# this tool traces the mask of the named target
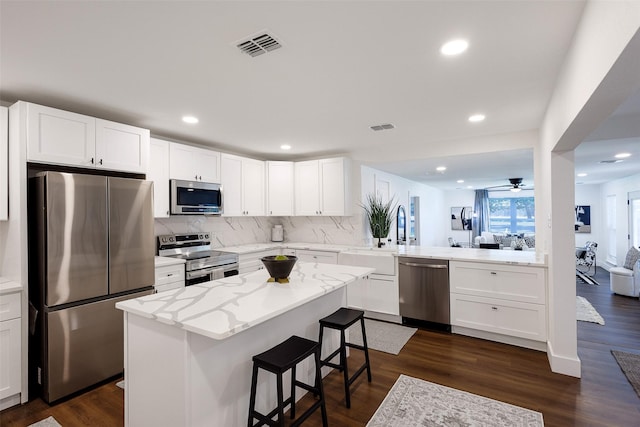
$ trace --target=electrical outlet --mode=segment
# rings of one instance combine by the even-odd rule
[[[41,369],[39,366],[37,369],[37,382],[40,386],[42,384],[41,375]]]

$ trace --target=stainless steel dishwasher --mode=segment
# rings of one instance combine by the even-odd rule
[[[399,269],[399,286],[400,314],[403,318],[403,323],[408,323],[412,320],[431,322],[447,326],[446,330],[450,330],[450,315],[449,260],[407,257],[398,257]]]

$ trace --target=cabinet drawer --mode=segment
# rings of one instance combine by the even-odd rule
[[[185,274],[184,265],[181,264],[177,265],[171,265],[159,267],[155,268],[155,282],[156,286],[163,285],[180,281],[184,282],[185,278]]]
[[[337,264],[338,260],[338,254],[333,252],[314,251],[306,250],[296,250],[296,255],[299,261],[306,262],[312,262],[332,264]]]
[[[20,318],[21,312],[21,292],[9,293],[11,294],[0,295],[0,321],[8,320],[18,318]]]
[[[468,295],[461,295],[451,293],[451,321],[452,325],[539,341],[546,341],[546,307],[542,305],[500,300]]]
[[[462,294],[473,295],[539,304],[546,304],[545,268],[534,267],[482,264],[478,263],[451,261],[450,266],[450,277],[451,291]]]
[[[169,283],[161,285],[155,285],[154,288],[155,292],[157,293],[166,291],[185,287],[185,283],[183,279],[182,281],[178,282]]]

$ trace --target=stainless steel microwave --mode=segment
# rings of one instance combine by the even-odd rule
[[[219,215],[223,213],[223,204],[222,187],[220,184],[197,181],[189,181],[172,179],[170,182],[170,202],[172,215],[193,215],[204,214]]]

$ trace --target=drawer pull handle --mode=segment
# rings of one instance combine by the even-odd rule
[[[492,310],[496,311],[499,309],[497,307],[493,306],[492,305]]]
[[[167,277],[169,277],[173,276],[173,273],[169,273],[171,274],[167,274]]]
[[[497,275],[497,273],[492,271],[490,274],[493,275]]]

